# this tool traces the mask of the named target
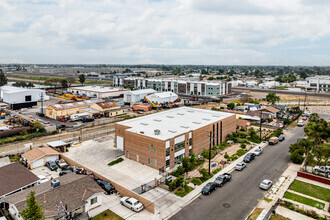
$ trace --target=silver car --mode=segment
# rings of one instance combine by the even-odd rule
[[[274,183],[270,180],[267,179],[263,180],[260,184],[260,188],[266,190],[268,190],[273,184]]]
[[[240,171],[244,169],[246,167],[246,163],[242,162],[241,162],[237,164],[236,163],[235,170],[236,170]]]
[[[257,149],[253,152],[258,156],[262,154],[263,150],[260,148]]]
[[[131,209],[133,211],[138,212],[142,210],[143,209],[143,205],[139,201],[132,197],[128,198],[130,197],[124,197],[120,199],[122,205],[126,206],[126,207]]]

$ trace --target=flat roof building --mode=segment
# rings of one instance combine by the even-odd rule
[[[181,107],[137,118],[116,123],[115,128],[115,139],[116,147],[125,151],[126,157],[157,169],[167,170],[174,167],[176,163],[179,163],[183,157],[188,157],[190,153],[201,154],[203,150],[209,147],[210,141],[209,136],[211,132],[212,146],[217,145],[225,141],[227,135],[236,130],[236,118],[234,114],[216,111],[185,107]]]
[[[102,86],[83,86],[79,87],[71,87],[66,90],[76,95],[83,95],[88,97],[97,98],[101,98],[116,97],[121,96],[126,92],[131,90],[127,89],[122,89],[110,87]]]

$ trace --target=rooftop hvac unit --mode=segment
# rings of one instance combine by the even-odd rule
[[[155,129],[154,132],[155,135],[160,135],[160,130],[159,129]]]
[[[59,188],[60,186],[60,181],[57,179],[55,179],[51,181],[51,188],[56,189],[54,188]]]

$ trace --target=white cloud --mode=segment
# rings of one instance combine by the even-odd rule
[[[2,0],[0,4],[0,62],[14,60],[21,60],[32,63],[152,63],[179,64],[247,64],[324,65],[326,59],[330,60],[330,54],[323,51],[324,47],[329,48],[330,28],[330,6],[329,1],[319,0],[308,1],[304,0],[277,0],[273,1],[261,0],[166,0],[162,1],[142,0],[97,0],[93,1],[83,0],[24,0],[20,1]],[[294,56],[295,51],[300,56]],[[291,54],[286,54],[289,49]]]

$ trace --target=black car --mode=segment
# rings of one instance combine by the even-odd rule
[[[69,173],[72,173],[72,170],[64,170],[60,172],[59,175],[60,176],[62,176]]]
[[[232,175],[228,173],[225,173],[217,177],[214,183],[217,185],[215,186],[220,186],[220,187],[224,185],[225,183],[230,181],[232,177]]]
[[[281,142],[286,139],[285,138],[284,136],[283,136],[279,136],[278,140]]]
[[[57,171],[58,167],[54,161],[48,161],[47,160],[46,165],[51,171]]]
[[[112,184],[104,180],[99,180],[101,179],[97,180],[98,185],[106,191],[106,194],[112,194],[115,190],[114,186],[110,185]]]
[[[254,159],[256,155],[253,153],[249,153],[245,155],[247,156],[244,157],[244,162],[251,162],[253,159],[254,161]]]
[[[82,118],[82,122],[84,123],[89,122],[91,122],[95,120],[94,118],[87,117],[83,117],[85,118]]]
[[[203,195],[210,195],[212,191],[214,191],[216,188],[216,184],[213,182],[209,182],[211,183],[208,183],[203,187],[202,192]]]

